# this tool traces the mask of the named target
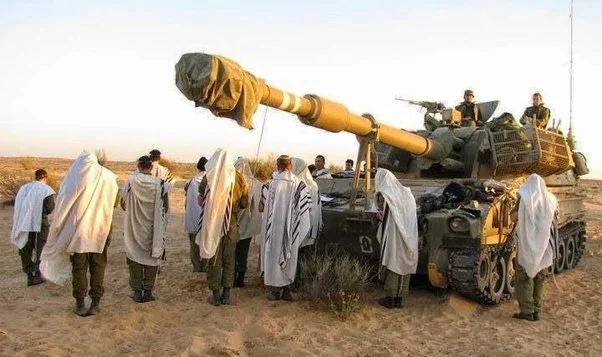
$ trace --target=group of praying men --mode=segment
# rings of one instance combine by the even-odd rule
[[[119,204],[125,212],[123,234],[132,300],[139,303],[154,301],[153,290],[157,274],[166,257],[165,242],[169,212],[169,194],[175,182],[170,170],[160,164],[161,152],[154,150],[137,160],[137,170],[131,174],[119,192],[116,175],[104,167],[106,159],[103,152],[82,152],[67,171],[57,195],[46,183],[47,173],[43,168],[36,171],[34,181],[21,187],[16,198],[11,240],[18,248],[28,286],[40,284],[47,280],[61,285],[71,278],[75,301],[74,313],[80,316],[97,315],[104,291],[103,282],[109,244],[111,240],[113,210]],[[213,306],[231,304],[231,288],[243,287],[251,238],[259,235],[261,245],[259,262],[268,300],[292,301],[291,285],[296,279],[299,248],[314,244],[323,225],[319,190],[314,178],[328,175],[322,155],[317,155],[313,174],[303,160],[282,155],[276,161],[276,170],[268,183],[262,183],[254,177],[249,160],[239,157],[236,161],[226,150],[218,149],[208,160],[202,157],[197,164],[197,173],[185,186],[185,229],[190,239],[190,256],[194,272],[206,271],[210,294],[207,300]],[[410,275],[416,273],[418,261],[418,232],[415,197],[389,170],[379,168],[374,178],[380,224],[377,235],[380,246],[380,271],[386,293],[377,303],[387,308],[401,308],[408,291]],[[547,189],[542,178],[533,174],[519,190],[520,198],[511,218],[518,223],[518,259],[516,293],[521,311],[513,317],[533,321],[539,319],[545,271],[552,264],[553,256],[549,234],[557,207],[557,200]],[[85,307],[86,292],[91,298],[90,307]],[[353,162],[348,160],[345,170],[353,170]],[[47,217],[52,212],[54,216],[50,224]],[[88,270],[90,274],[90,288],[88,292]]]

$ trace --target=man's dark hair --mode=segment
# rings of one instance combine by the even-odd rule
[[[34,174],[36,182],[37,181],[39,181],[43,179],[48,177],[47,171],[43,169],[37,169]]]
[[[208,161],[204,156],[200,158],[196,166],[199,171],[205,171],[205,165]]]
[[[537,92],[535,92],[534,94],[533,92],[533,97],[538,96],[536,97],[542,98],[542,97],[541,93]]]
[[[149,154],[150,154],[150,159],[153,161],[159,161],[161,158],[161,153],[158,149],[155,149],[151,150]]]
[[[351,159],[347,159],[345,162],[346,164],[349,163],[352,165],[354,164],[354,161]]]
[[[144,155],[145,156],[141,156],[137,161],[137,165],[142,169],[146,170],[152,168],[152,160],[150,156]]]
[[[318,155],[317,154],[316,159],[321,159],[325,161],[325,157],[322,155]]]

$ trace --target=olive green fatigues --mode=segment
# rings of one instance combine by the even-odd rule
[[[460,124],[463,126],[469,126],[474,127],[474,126],[482,124],[482,115],[477,104],[473,103],[464,102],[454,108],[461,112],[462,123]]]
[[[248,187],[244,176],[237,171],[232,196],[232,209],[229,228],[227,234],[221,239],[214,257],[208,260],[207,273],[207,280],[209,289],[216,291],[222,288],[233,288],[235,267],[235,252],[238,239],[238,216],[239,212],[248,206]],[[207,183],[205,176],[199,186],[199,194],[203,197]]]
[[[85,298],[87,292],[92,299],[100,299],[104,293],[104,276],[107,260],[107,249],[110,244],[111,236],[111,230],[102,253],[74,253],[70,258],[72,266],[72,273],[73,277],[72,286],[73,291],[72,293],[74,298]],[[88,269],[90,273],[90,289],[88,293]]]
[[[541,105],[528,107],[521,118],[520,123],[524,125],[527,123],[527,119],[535,117],[535,127],[542,129],[546,129],[551,114],[549,109],[545,107],[543,103]]]
[[[127,258],[126,259],[129,271],[129,282],[130,286],[133,291],[141,291],[139,290],[151,291],[153,290],[156,278],[158,272],[159,266],[155,266],[145,265],[141,264]]]
[[[390,270],[383,267],[384,271],[384,292],[387,297],[391,297],[393,298],[400,297],[405,300],[409,292],[410,274],[406,275],[400,275]]]
[[[545,278],[547,273],[545,269],[540,271],[534,278],[530,278],[524,269],[519,265],[517,265],[515,287],[515,295],[518,302],[521,313],[527,313],[540,312],[542,307],[542,302]]]
[[[40,257],[48,236],[49,230],[49,224],[47,216],[54,210],[55,204],[55,195],[54,194],[45,198],[43,202],[41,227],[40,232],[29,232],[28,236],[28,240],[25,246],[19,250],[23,271],[27,274],[34,274],[39,276],[39,269]],[[33,256],[35,251],[35,257]]]

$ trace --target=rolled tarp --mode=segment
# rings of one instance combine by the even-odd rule
[[[248,129],[253,129],[252,117],[260,102],[262,94],[260,89],[263,81],[242,69],[238,63],[224,57],[211,55],[203,53],[188,53],[181,56],[175,67],[176,74],[175,79],[176,85],[185,97],[194,102],[196,107],[203,107],[209,109],[215,116],[233,119],[241,126]]]

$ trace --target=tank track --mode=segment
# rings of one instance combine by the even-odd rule
[[[511,296],[505,293],[498,297],[492,295],[488,288],[488,284],[484,285],[479,283],[479,275],[480,263],[483,259],[483,255],[489,255],[489,263],[498,250],[503,254],[501,246],[482,246],[479,250],[462,249],[452,251],[450,255],[449,266],[449,281],[453,290],[465,297],[483,304],[493,305],[509,298]]]
[[[494,257],[499,254],[505,257],[513,247],[508,247],[493,245],[489,246],[482,246],[478,249],[457,249],[450,252],[448,275],[449,281],[451,288],[464,297],[483,304],[492,305],[497,304],[505,300],[509,299],[512,295],[505,292],[498,296],[493,296],[490,291],[488,284],[483,284],[483,278],[478,276],[481,263],[484,259],[491,263]],[[570,237],[575,237],[575,255],[572,269],[576,266],[583,255],[585,248],[585,233],[585,225],[581,222],[576,222],[565,225],[559,229],[559,238],[566,243]],[[557,262],[553,262],[555,267]]]

